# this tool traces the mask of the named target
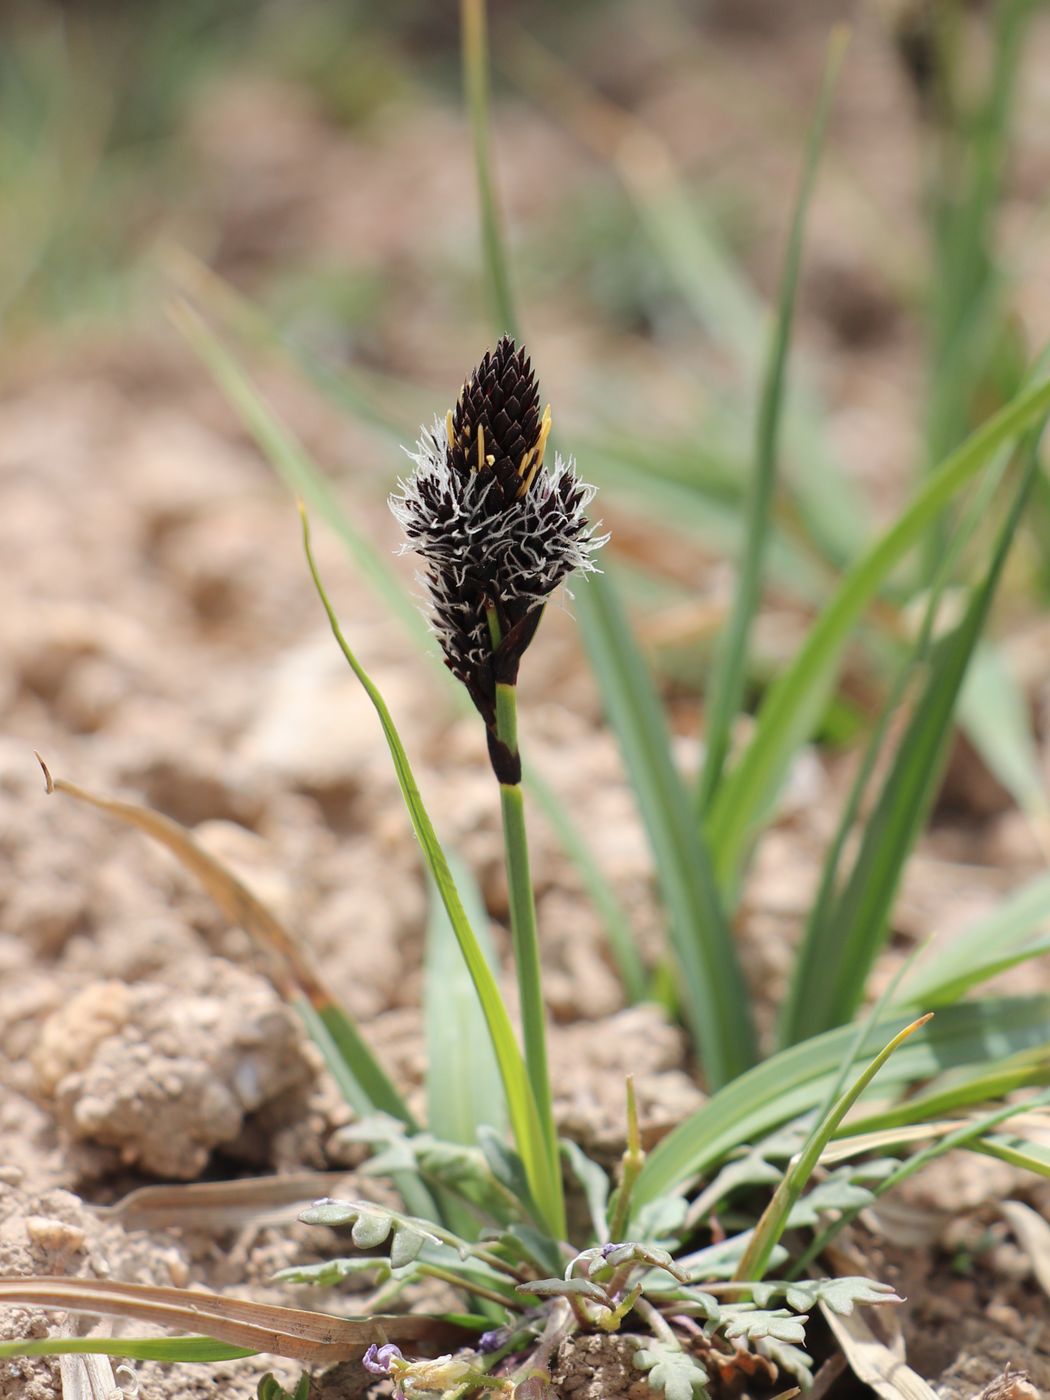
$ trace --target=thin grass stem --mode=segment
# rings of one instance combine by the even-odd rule
[[[872,1195],[876,1198],[883,1196],[937,1158],[958,1147],[966,1147],[1001,1123],[1050,1102],[1050,1090],[1024,1102],[1011,1103],[962,1125],[936,1142],[906,1158],[890,1175],[873,1186]],[[799,1277],[808,1266],[819,1257],[840,1232],[871,1204],[868,1200],[861,1204],[843,1209],[837,1217],[815,1237],[791,1267],[787,1275],[789,1281]]]
[[[930,1012],[903,1028],[865,1068],[847,1092],[841,1096],[828,1113],[814,1126],[803,1148],[784,1175],[756,1227],[734,1273],[733,1282],[758,1282],[763,1278],[774,1249],[786,1227],[791,1210],[798,1200],[830,1139],[848,1111],[885,1063],[903,1042],[932,1019]]]
[[[523,792],[520,783],[500,783],[500,792],[513,947],[522,1021],[525,1062],[550,1156],[557,1163],[557,1138],[554,1126],[546,1040],[546,1019],[543,1001],[538,929],[530,867]],[[518,755],[516,687],[500,683],[497,688],[497,736],[513,755]]]

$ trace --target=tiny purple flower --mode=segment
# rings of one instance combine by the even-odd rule
[[[490,1353],[500,1349],[508,1340],[510,1333],[510,1329],[506,1327],[501,1327],[484,1332],[478,1340],[477,1349],[482,1354]]]
[[[387,1376],[391,1375],[392,1363],[396,1360],[404,1360],[401,1350],[395,1344],[386,1344],[380,1347],[373,1343],[366,1351],[362,1359],[362,1363],[367,1371],[375,1375],[382,1376]]]

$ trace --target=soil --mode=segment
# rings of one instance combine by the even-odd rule
[[[0,552],[8,587],[0,628],[0,1275],[49,1273],[181,1285],[353,1311],[352,1294],[325,1298],[269,1282],[276,1269],[321,1255],[325,1240],[298,1223],[217,1231],[127,1224],[105,1210],[137,1185],[345,1166],[338,1130],[351,1116],[273,984],[266,958],[162,851],[99,813],[45,791],[34,749],[60,777],[148,804],[186,824],[297,930],[414,1105],[422,1107],[423,1043],[419,1008],[426,898],[416,849],[373,710],[333,645],[301,561],[296,510],[152,295],[120,330],[27,331],[0,370]],[[271,76],[229,73],[201,93],[181,135],[197,169],[199,208],[169,211],[168,230],[254,296],[291,254],[321,267],[347,253],[381,279],[390,304],[353,351],[379,371],[429,384],[426,415],[445,404],[486,338],[473,290],[474,210],[467,136],[456,106],[432,95],[389,105],[366,131],[336,128],[302,88]],[[917,454],[922,340],[902,285],[923,255],[918,126],[881,20],[860,22],[822,194],[814,210],[799,340],[820,367],[834,444],[885,515]],[[681,35],[667,18],[633,48],[630,16],[613,20],[588,71],[659,133],[686,169],[725,194],[730,161],[737,218],[749,223],[748,268],[768,296],[776,271],[791,187],[827,23],[818,6],[791,32],[764,24],[770,7],[753,3],[690,33],[689,61],[674,58]],[[911,1363],[951,1400],[976,1394],[1011,1366],[1050,1386],[1050,1324],[1031,1264],[997,1211],[1007,1195],[1047,1209],[1047,1190],[984,1159],[968,1157],[921,1178],[899,1207],[923,1241],[901,1261],[892,1244],[905,1227],[891,1212],[869,1223],[865,1246],[907,1285],[902,1330]],[[655,1137],[702,1101],[683,1035],[653,1006],[626,1008],[600,925],[553,833],[531,813],[558,1123],[591,1150],[614,1159],[621,1145],[624,1073],[634,1072],[645,1132]],[[506,901],[496,799],[479,724],[447,704],[430,659],[414,653],[332,536],[317,526],[318,561],[353,644],[393,710],[439,832],[476,873],[507,971]],[[651,962],[659,955],[663,926],[644,835],[566,606],[550,609],[522,677],[522,729],[530,757],[582,825]],[[953,930],[1044,864],[1038,840],[971,753],[960,748],[936,823],[909,869],[882,978],[930,927]],[[579,285],[568,296],[540,276],[528,316],[545,383],[571,431],[616,390],[643,421],[688,422],[696,370],[721,373],[717,346],[696,346],[686,373],[630,328],[611,338]],[[781,815],[760,848],[738,931],[763,1030],[769,1029],[850,764],[807,752]],[[400,466],[383,441],[318,400],[286,366],[257,362],[268,393],[332,472],[369,537],[393,553],[398,540],[382,499]],[[502,181],[513,227],[552,238],[563,201],[604,179],[582,141],[566,140],[552,116],[520,98],[500,108],[495,147],[515,158]],[[136,1362],[113,1380],[147,1400],[251,1396],[266,1369],[292,1380],[294,1367],[254,1360],[191,1369]],[[579,1400],[637,1400],[647,1393],[619,1340],[586,1339],[555,1359],[555,1392]],[[1027,104],[1004,219],[1008,237],[1042,195],[1050,164],[1038,134],[1045,92]],[[1040,723],[1050,691],[1046,627],[1020,620],[1011,644]],[[54,1400],[62,1393],[58,1361],[0,1361],[0,1400]],[[1022,307],[1033,344],[1050,336],[1050,268],[1043,248]],[[665,545],[610,498],[605,522],[654,558]],[[42,1336],[56,1316],[4,1308],[0,1337]],[[333,1399],[366,1389],[360,1369],[343,1367],[312,1392]],[[696,764],[696,737],[681,723],[681,760]],[[755,105],[727,100],[743,73]],[[722,566],[702,559],[702,575],[724,590]],[[1050,977],[1026,967],[1006,987]]]

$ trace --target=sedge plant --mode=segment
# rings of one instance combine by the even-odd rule
[[[522,1042],[498,987],[469,880],[443,850],[387,705],[346,639],[316,566],[304,511],[306,558],[336,641],[373,703],[435,893],[430,932],[446,986],[428,990],[428,1123],[416,1121],[359,1029],[326,988],[302,943],[173,821],[49,778],[49,785],[100,806],[170,846],[229,914],[271,950],[277,984],[298,1009],[358,1118],[350,1133],[372,1149],[368,1173],[390,1178],[402,1206],[324,1196],[300,1214],[305,1222],[348,1232],[353,1251],[284,1272],[284,1280],[323,1287],[363,1275],[374,1289],[360,1316],[346,1319],[175,1290],[53,1279],[0,1280],[0,1299],[163,1322],[196,1334],[175,1339],[57,1339],[2,1344],[5,1355],[78,1351],[205,1361],[266,1350],[313,1366],[350,1357],[405,1396],[496,1392],[528,1400],[550,1393],[550,1366],[563,1341],[581,1331],[622,1334],[653,1391],[685,1400],[746,1375],[807,1385],[813,1363],[805,1328],[814,1307],[847,1317],[857,1305],[893,1301],[892,1289],[877,1280],[821,1274],[833,1239],[883,1192],[944,1151],[976,1150],[1050,1176],[1050,1159],[1028,1127],[1045,1121],[1050,1077],[1050,998],[970,996],[987,979],[1044,951],[1050,883],[1037,881],[948,947],[937,944],[855,1025],[870,973],[885,943],[895,890],[934,796],[958,696],[1040,468],[1039,430],[1050,403],[1050,384],[1039,364],[1011,399],[943,458],[893,524],[848,566],[798,654],[766,695],[748,745],[735,757],[729,740],[761,592],[804,215],[839,53],[834,51],[807,159],[763,389],[741,587],[720,661],[715,742],[695,793],[675,765],[661,702],[611,575],[595,565],[604,538],[586,514],[594,493],[550,444],[551,420],[522,344],[489,166],[485,10],[481,0],[463,0],[463,37],[495,336],[453,407],[423,434],[391,504],[417,555],[441,657],[484,725],[503,821]],[[668,955],[678,972],[676,1006],[692,1037],[710,1099],[650,1152],[644,1151],[631,1082],[625,1086],[626,1149],[615,1177],[556,1134],[546,1050],[540,948],[529,868],[516,697],[518,671],[552,591],[575,572],[580,625],[649,835],[668,918]],[[877,726],[811,914],[773,1053],[760,1057],[732,928],[750,857],[790,763],[824,711],[852,634],[897,568],[945,521],[949,543],[931,580],[924,619],[891,699],[911,703],[903,734],[848,869],[843,855],[888,724]],[[331,517],[383,589],[389,574],[207,323],[184,311],[183,324],[277,466]],[[390,1311],[401,1295],[437,1280],[456,1292],[459,1310],[434,1317]],[[944,625],[939,604],[975,551],[981,560],[960,617]],[[446,1008],[461,998],[478,1013],[449,1028]],[[439,1088],[451,1072],[462,1089],[454,1116]],[[1001,498],[1005,503],[982,555],[979,528]],[[948,514],[976,482],[976,506]]]

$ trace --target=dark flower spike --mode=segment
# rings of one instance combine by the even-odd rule
[[[520,659],[535,633],[546,599],[571,572],[595,572],[594,554],[609,537],[597,534],[586,513],[596,490],[578,479],[573,462],[556,455],[552,469],[544,461],[551,420],[549,407],[541,411],[538,387],[527,353],[506,336],[486,355],[465,384],[455,407],[425,432],[410,457],[416,466],[389,503],[407,538],[404,548],[416,551],[427,565],[418,577],[429,594],[431,622],[450,670],[466,687],[487,726],[493,763],[501,782],[517,782],[521,767],[496,739],[496,686],[516,683]]]

